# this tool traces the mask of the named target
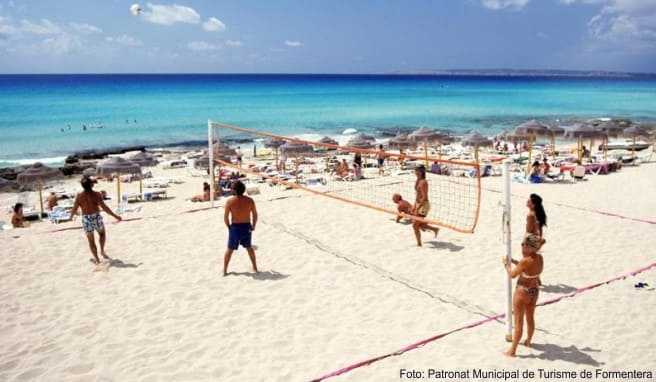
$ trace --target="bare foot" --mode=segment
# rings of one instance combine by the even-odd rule
[[[100,263],[100,260],[96,258],[90,258],[89,260],[92,264],[97,265],[101,264]]]
[[[111,260],[111,258],[105,253],[103,253],[101,254],[104,259]]]
[[[529,339],[527,339],[523,342],[524,346],[525,346],[530,348],[531,346],[531,340]]]
[[[516,357],[515,353],[510,350],[507,351],[503,353],[503,354],[508,357]]]

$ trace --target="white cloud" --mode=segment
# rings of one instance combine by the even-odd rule
[[[15,34],[19,33],[19,30],[9,23],[9,19],[8,19],[4,17],[0,16],[0,40],[6,39]]]
[[[604,4],[599,13],[590,19],[587,25],[590,36],[598,48],[606,48],[612,46],[620,50],[642,51],[656,48],[656,1],[652,0],[560,0],[565,4],[583,3],[592,4]]]
[[[62,28],[58,25],[54,23],[47,19],[43,19],[38,23],[34,23],[30,21],[26,20],[21,20],[21,30],[25,32],[37,35],[53,35],[62,33]]]
[[[43,50],[40,50],[39,53],[44,52],[49,53],[53,55],[63,55],[71,53],[77,51],[81,49],[83,45],[81,41],[78,36],[72,35],[67,33],[63,33],[58,35],[44,39],[41,44]]]
[[[530,0],[481,0],[481,4],[485,7],[489,9],[496,10],[511,9],[518,10],[524,8],[528,4]]]
[[[292,47],[299,47],[303,46],[303,43],[299,41],[293,41],[287,40],[283,43],[287,46]]]
[[[193,51],[212,51],[217,50],[221,48],[220,46],[205,42],[206,41],[194,41],[187,44],[187,48]]]
[[[225,43],[226,46],[235,47],[239,47],[243,45],[243,43],[239,40],[227,40]]]
[[[99,28],[95,26],[85,23],[78,23],[72,22],[68,24],[71,28],[81,33],[88,34],[98,33],[102,33],[102,29]]]
[[[200,15],[192,8],[175,4],[171,5],[159,5],[148,3],[147,6],[149,10],[143,12],[143,18],[149,22],[162,25],[171,25],[177,23],[183,23],[198,24],[200,21]]]
[[[224,23],[218,19],[214,17],[210,17],[207,21],[202,24],[203,29],[210,32],[223,31],[227,28],[226,27]]]
[[[105,40],[108,42],[126,46],[133,47],[143,46],[143,42],[140,40],[128,35],[124,34],[119,36],[115,37],[108,36]]]

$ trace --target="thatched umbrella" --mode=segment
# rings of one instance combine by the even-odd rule
[[[477,164],[479,161],[479,157],[478,153],[479,147],[491,146],[493,143],[491,140],[477,132],[475,131],[463,139],[462,143],[467,146],[473,146],[475,149],[475,160]]]
[[[16,182],[11,181],[4,178],[0,178],[0,192],[6,191],[10,192],[13,191],[18,188],[18,186]]]
[[[142,167],[150,167],[155,166],[158,164],[158,160],[152,154],[145,152],[140,152],[135,154],[130,157],[129,158],[130,161],[138,164]]]
[[[548,126],[534,119],[523,123],[517,126],[514,131],[515,135],[519,136],[523,136],[527,138],[529,144],[528,155],[528,171],[530,171],[531,162],[532,156],[532,150],[533,144],[538,136],[544,136],[549,135],[549,131]]]
[[[636,137],[639,136],[647,137],[649,135],[646,130],[634,125],[634,126],[629,127],[624,130],[623,133],[625,135],[633,138],[632,151],[632,157],[635,161],[635,155]]]
[[[129,160],[136,163],[142,167],[150,167],[158,165],[158,161],[153,155],[146,152],[139,152],[129,157]],[[141,176],[139,179],[139,191],[141,195],[143,192],[143,180]]]
[[[439,142],[446,135],[441,132],[424,127],[420,127],[420,128],[414,131],[407,137],[411,140],[418,143],[421,142],[424,144],[425,158],[426,165],[428,168],[428,142]]]
[[[309,153],[313,153],[314,150],[312,146],[308,144],[293,142],[287,142],[280,147],[281,152],[286,155],[297,156],[301,154]]]
[[[557,125],[552,125],[548,127],[548,129],[551,139],[552,151],[552,155],[555,160],[556,152],[556,136],[561,136],[565,134],[565,128],[561,126]]]
[[[117,185],[117,195],[118,199],[117,204],[120,208],[121,198],[120,179],[120,175],[127,174],[134,174],[141,175],[141,166],[138,164],[120,157],[111,157],[99,163],[96,169],[97,174],[100,176],[112,176],[116,175]]]
[[[390,147],[401,149],[408,148],[415,146],[417,145],[409,138],[408,134],[400,133],[394,137],[390,139],[389,139],[388,143]]]
[[[43,212],[43,204],[42,191],[44,183],[49,180],[62,176],[62,173],[57,169],[49,167],[41,163],[35,163],[24,171],[18,174],[17,179],[18,184],[23,185],[27,185],[36,184],[39,192],[40,213],[39,218],[42,219]]]
[[[603,132],[592,125],[587,123],[577,123],[565,129],[567,130],[566,135],[568,136],[577,138],[578,142],[577,145],[578,157],[579,161],[582,160],[582,156],[583,152],[582,147],[582,139],[587,138],[593,139],[599,137],[603,137]]]
[[[271,138],[267,138],[264,142],[265,147],[270,149],[274,149],[274,157],[276,165],[277,167],[278,163],[278,153],[280,146],[284,145],[285,141],[281,139]]]
[[[350,147],[366,149],[373,147],[373,143],[375,140],[368,139],[369,136],[362,134],[357,134],[352,137],[352,138],[348,140],[346,146]]]
[[[608,146],[609,142],[609,137],[617,137],[623,134],[625,127],[621,126],[619,121],[615,120],[610,120],[608,121],[604,121],[597,125],[597,129],[603,133],[603,143],[604,159],[607,159]],[[626,124],[625,120],[622,124]]]
[[[318,143],[333,145],[338,145],[338,142],[335,140],[327,136],[325,136],[319,140]]]

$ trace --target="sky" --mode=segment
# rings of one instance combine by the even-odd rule
[[[0,0],[0,73],[385,73],[399,71],[454,69],[552,69],[656,72],[656,0],[184,0],[143,2],[133,7],[134,0]]]

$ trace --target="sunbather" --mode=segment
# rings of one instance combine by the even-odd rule
[[[430,203],[428,199],[428,183],[426,177],[426,169],[424,165],[420,165],[415,170],[415,174],[417,179],[415,184],[416,200],[413,209],[413,214],[421,218],[427,217],[430,209]],[[422,246],[421,237],[421,231],[431,230],[436,237],[439,231],[439,228],[431,226],[429,224],[415,220],[413,224],[413,228],[417,242],[417,246]]]
[[[58,205],[58,201],[59,199],[55,193],[53,192],[51,192],[47,199],[47,209],[49,210],[53,210],[54,207]]]
[[[210,200],[211,190],[210,186],[207,182],[203,182],[203,194],[194,196],[191,200],[193,202],[205,202]]]
[[[21,203],[16,203],[14,207],[13,208],[13,214],[11,219],[11,223],[13,228],[25,228],[27,227],[27,223],[25,220],[23,213],[23,204]]]

